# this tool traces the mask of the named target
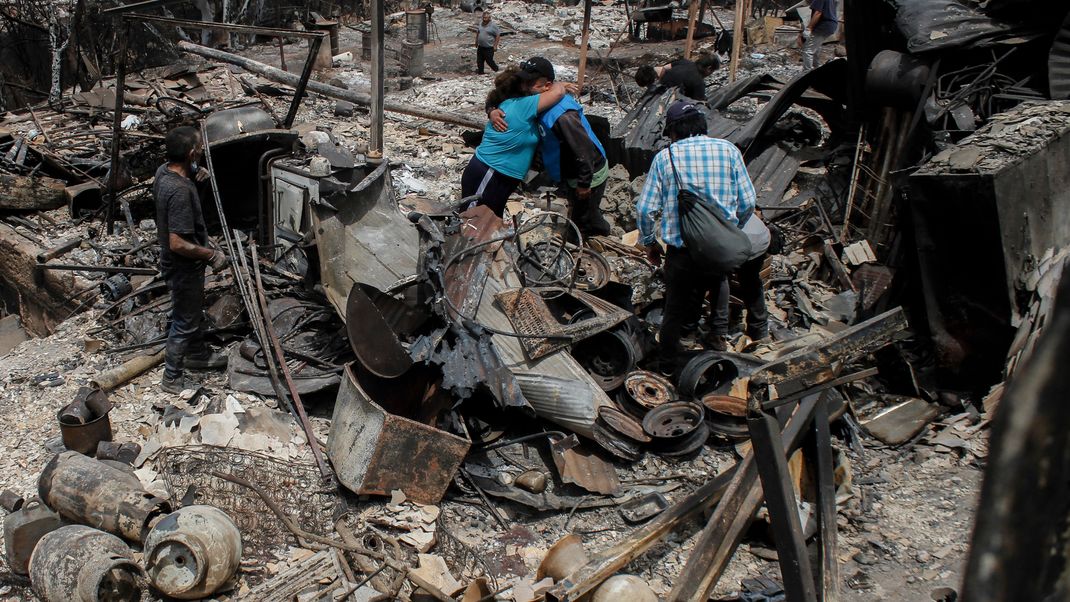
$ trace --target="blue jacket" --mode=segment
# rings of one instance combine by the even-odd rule
[[[542,155],[544,167],[553,181],[558,182],[562,181],[561,164],[561,142],[553,132],[552,129],[557,120],[568,111],[573,110],[577,112],[588,137],[605,159],[605,151],[597,137],[593,132],[588,121],[584,115],[581,105],[570,95],[566,95],[561,101],[541,114],[539,118],[539,124],[542,147]]]

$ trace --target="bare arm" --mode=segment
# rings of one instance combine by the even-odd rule
[[[178,234],[173,232],[169,234],[168,242],[170,251],[178,255],[192,259],[200,260],[208,262],[213,259],[215,252],[211,249],[190,242]]]
[[[813,10],[811,19],[807,27],[812,33],[816,26],[820,21],[822,17],[822,12],[818,10]]]
[[[500,32],[499,34],[496,35],[493,47],[496,51],[498,48],[501,36]]]
[[[563,98],[567,91],[566,85],[560,82],[555,82],[550,89],[544,92],[539,95],[537,111],[540,113],[548,109],[556,104]]]

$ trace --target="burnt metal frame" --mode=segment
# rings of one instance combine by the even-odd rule
[[[169,4],[187,0],[150,0],[145,2],[104,10],[103,14],[118,14],[123,22],[116,65],[116,80],[108,188],[109,192],[106,216],[106,227],[110,231],[114,220],[115,206],[119,193],[117,189],[119,176],[118,164],[120,156],[123,111],[125,100],[125,81],[128,62],[128,42],[133,21],[151,22],[196,28],[232,31],[279,37],[299,37],[309,39],[309,51],[296,89],[282,126],[287,129],[291,127],[303,98],[322,42],[328,33],[257,27],[244,25],[189,20],[141,14],[127,11]]]

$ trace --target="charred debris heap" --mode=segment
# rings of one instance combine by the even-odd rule
[[[1059,3],[891,1],[844,3],[846,57],[787,79],[747,71],[706,93],[710,132],[742,149],[765,218],[784,242],[763,268],[774,337],[758,343],[738,334],[727,351],[702,350],[700,323],[688,362],[671,375],[652,370],[662,300],[658,271],[633,247],[636,235],[581,237],[560,200],[529,185],[500,218],[454,199],[396,192],[396,162],[381,154],[383,111],[405,115],[421,141],[439,127],[479,129],[484,116],[417,105],[311,79],[312,70],[337,56],[340,19],[307,12],[302,32],[280,16],[239,16],[210,28],[232,42],[295,37],[308,45],[300,75],[193,41],[185,32],[203,25],[150,13],[159,2],[97,15],[78,2],[70,37],[98,18],[119,43],[114,79],[100,80],[101,54],[85,53],[49,98],[9,112],[0,125],[0,249],[4,284],[19,293],[12,308],[29,330],[42,335],[82,309],[93,313],[85,348],[109,363],[56,412],[59,437],[32,500],[6,491],[5,545],[9,570],[28,577],[42,600],[136,600],[146,585],[172,598],[194,599],[224,590],[243,600],[390,598],[566,600],[650,591],[639,579],[619,573],[673,530],[698,519],[701,531],[667,599],[707,600],[764,503],[788,600],[834,600],[841,585],[837,551],[837,472],[846,460],[833,449],[833,429],[854,445],[862,435],[894,447],[926,440],[943,449],[985,455],[983,443],[964,441],[996,418],[991,469],[1014,485],[1006,490],[987,482],[965,589],[971,600],[1011,599],[1025,578],[1037,599],[1053,592],[1058,563],[1066,549],[1041,545],[1030,566],[980,560],[1021,535],[992,517],[1011,508],[1036,519],[1065,520],[1066,491],[1047,491],[1059,501],[1043,505],[1033,488],[1060,480],[1041,458],[1066,451],[1066,430],[1047,432],[1022,455],[1009,451],[1002,437],[1030,437],[1007,417],[1021,410],[1036,425],[1064,420],[1049,386],[1065,392],[1056,358],[1066,335],[1066,293],[1055,300],[1069,233],[1070,21]],[[224,390],[207,387],[155,404],[156,419],[141,441],[115,442],[109,396],[161,362],[170,300],[158,276],[149,176],[162,159],[161,135],[180,123],[201,128],[213,177],[202,202],[216,244],[231,257],[231,270],[211,276],[206,286],[209,335],[229,348]],[[505,572],[452,535],[439,506],[445,499],[478,505],[502,532],[511,528],[506,507],[569,514],[616,506],[631,531],[599,550],[570,534],[548,550],[533,578],[498,581]],[[664,111],[679,93],[658,88],[639,95],[620,120],[594,119],[620,189],[635,189],[664,140]],[[371,143],[346,146],[327,124],[297,120],[305,92],[371,108]],[[714,448],[734,451],[733,464],[666,499],[671,478],[621,479],[644,456],[681,467]],[[419,68],[431,14],[409,10],[397,69]],[[154,51],[185,59],[162,67],[133,63],[132,44],[149,36]],[[737,36],[777,35],[761,1]],[[282,542],[304,549],[279,571],[256,570]],[[626,87],[591,78],[587,88],[620,104]],[[604,208],[624,231],[631,230],[627,202],[608,201]],[[37,384],[62,386],[64,374],[44,372]],[[938,434],[928,425],[943,415],[951,426]]]

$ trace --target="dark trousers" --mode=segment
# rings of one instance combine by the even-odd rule
[[[611,232],[604,227],[608,225],[601,217],[600,204],[604,194],[607,181],[592,188],[589,198],[585,200],[578,199],[576,188],[566,185],[568,200],[572,209],[572,214],[571,218],[584,236],[601,235],[607,235]]]
[[[462,174],[462,198],[478,194],[482,196],[478,204],[490,207],[498,217],[502,217],[507,199],[520,185],[520,180],[502,174],[492,169],[473,155]]]
[[[488,65],[492,71],[496,72],[500,69],[494,59],[495,48],[491,47],[487,47],[477,46],[477,74],[484,74],[484,64]]]
[[[167,280],[172,302],[171,320],[165,350],[165,376],[171,380],[182,376],[185,358],[189,356],[200,356],[206,354],[201,326],[203,313],[205,277],[205,268],[201,266],[196,268],[181,268],[173,270]]]
[[[717,286],[725,277],[721,274],[705,272],[697,266],[685,249],[669,246],[663,263],[663,278],[665,283],[664,306],[662,322],[659,334],[659,343],[662,359],[666,361],[674,361],[682,350],[680,341],[685,329],[694,327],[700,315],[703,301],[708,291]]]
[[[736,270],[736,275],[739,285],[736,293],[746,310],[746,335],[755,340],[768,336],[768,311],[765,303],[764,286],[760,273],[764,263],[765,255],[746,262]],[[728,278],[724,278],[720,286],[714,290],[713,317],[713,331],[715,335],[728,335],[730,320],[730,294]]]

